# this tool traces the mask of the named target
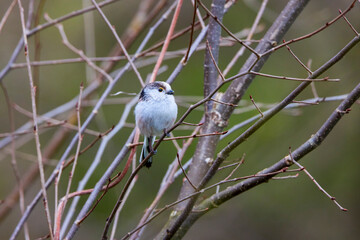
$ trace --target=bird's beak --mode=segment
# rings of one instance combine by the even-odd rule
[[[174,91],[172,90],[170,90],[166,92],[166,94],[171,95],[175,94],[174,93]]]

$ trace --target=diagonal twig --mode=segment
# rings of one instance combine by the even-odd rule
[[[306,174],[314,183],[319,189],[322,192],[331,200],[340,208],[340,210],[344,211],[348,211],[347,209],[342,207],[336,200],[335,197],[334,197],[327,193],[315,179],[301,164],[294,160],[293,155],[292,157],[291,147],[289,147],[289,155],[292,162],[300,168],[300,170],[305,172]]]

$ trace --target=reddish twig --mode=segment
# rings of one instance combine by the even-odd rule
[[[259,75],[260,76],[272,78],[276,79],[289,80],[293,81],[297,81],[308,82],[306,81],[313,82],[337,82],[341,80],[337,79],[329,79],[329,77],[325,77],[320,79],[300,78],[289,77],[281,76],[274,75],[257,72],[249,71],[249,74]]]
[[[232,177],[232,176],[239,167],[244,163],[245,159],[245,153],[244,153],[241,159],[237,164],[236,166],[231,172],[224,180],[226,181],[227,180],[231,177]]]
[[[157,73],[164,58],[165,52],[166,52],[170,42],[171,37],[174,31],[180,12],[182,6],[183,0],[178,0],[177,6],[169,29],[165,40],[164,44],[157,62],[154,68],[149,82],[154,82],[157,75]]]

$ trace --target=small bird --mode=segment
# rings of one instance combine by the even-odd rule
[[[147,84],[142,90],[138,102],[135,108],[135,116],[136,124],[144,138],[144,142],[140,158],[140,162],[144,160],[153,149],[152,147],[156,136],[159,136],[166,132],[167,135],[167,131],[174,123],[177,116],[177,105],[173,96],[174,92],[169,84],[165,82],[157,81]],[[144,166],[151,168],[152,160],[150,157]]]

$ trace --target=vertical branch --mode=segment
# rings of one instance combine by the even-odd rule
[[[217,80],[218,76],[218,72],[214,62],[212,61],[212,55],[216,63],[218,63],[219,51],[219,46],[221,34],[221,27],[214,18],[210,18],[209,23],[209,28],[207,34],[206,40],[208,43],[211,52],[205,50],[204,74],[204,96],[208,96],[217,86],[218,84]],[[215,15],[218,21],[222,22],[224,11],[225,0],[213,0],[212,5],[211,12]],[[212,107],[213,102],[209,100],[209,102],[205,104],[205,114],[208,115]]]
[[[209,50],[205,52],[204,72],[204,95],[207,96],[218,86],[217,79],[218,75],[218,71],[212,59],[213,59],[217,62],[219,54],[219,45],[221,33],[221,26],[211,17],[209,24],[207,35],[207,40],[211,49],[211,55]],[[191,182],[197,187],[202,178],[202,177],[206,172],[213,158],[218,140],[218,136],[209,136],[200,138],[194,155],[192,163],[188,172],[188,176]],[[157,237],[157,239],[170,239],[180,226],[185,217],[186,217],[184,213],[184,218],[175,220],[174,222],[170,222],[171,228],[165,226],[162,232]],[[210,112],[212,108],[213,101],[205,102],[205,121],[202,129],[202,133],[213,132],[211,128],[212,117]],[[216,16],[219,21],[223,20],[225,0],[213,0],[211,12]],[[179,200],[195,191],[187,180],[183,185],[178,198]],[[184,201],[176,207],[176,211],[183,211],[188,201]]]
[[[211,51],[206,51],[205,55],[204,72],[204,95],[207,96],[218,86],[217,80],[218,74],[217,68],[213,60],[217,61],[219,54],[219,45],[221,33],[221,27],[212,19],[210,19],[207,35],[208,46],[212,48]],[[193,184],[197,186],[208,167],[208,164],[213,157],[217,141],[213,141],[219,136],[210,136],[200,138],[193,158],[193,163],[190,167],[188,175]],[[205,120],[201,130],[202,133],[212,132],[209,126],[211,121],[210,111],[213,101],[205,102]],[[212,10],[219,20],[221,20],[224,13],[225,0],[214,0],[212,6]],[[193,187],[187,182],[185,182],[181,191],[179,198],[182,198],[193,191]],[[186,202],[179,204],[178,208],[184,207],[183,206]]]
[[[50,211],[48,206],[48,202],[45,183],[45,177],[42,159],[42,156],[39,136],[38,131],[37,117],[36,96],[36,87],[34,85],[30,63],[30,59],[28,50],[27,31],[25,24],[24,11],[20,0],[18,0],[18,3],[20,14],[22,28],[24,43],[25,55],[27,66],[29,80],[30,84],[31,98],[33,116],[34,128],[34,132],[38,162],[40,177],[41,182],[42,194],[44,198],[44,203],[46,216],[51,239],[53,239],[52,225],[51,222]]]

